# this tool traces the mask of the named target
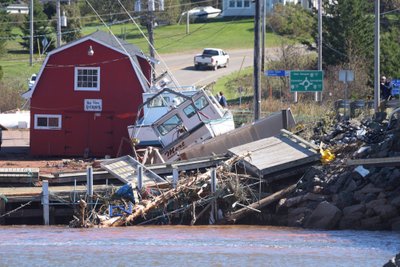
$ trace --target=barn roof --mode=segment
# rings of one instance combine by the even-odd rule
[[[138,47],[112,35],[112,34],[98,30],[93,33],[71,42],[57,48],[49,52],[40,70],[37,78],[35,83],[32,88],[26,92],[21,95],[27,99],[31,97],[34,92],[43,71],[47,63],[49,58],[53,55],[64,50],[79,44],[88,40],[92,40],[128,56],[130,58],[132,65],[143,88],[145,91],[148,86],[148,81],[146,81],[144,76],[141,72],[140,65],[137,59],[138,56],[150,61],[151,59],[144,54]]]
[[[119,50],[123,53],[125,53],[124,49],[132,56],[137,55],[135,56],[140,56],[144,57],[144,55],[142,51],[136,46],[125,41],[117,37],[118,41],[114,38],[114,36],[106,32],[100,31],[99,30],[87,36],[88,37],[92,37],[92,39],[96,40],[102,43],[106,44],[115,49]],[[120,41],[121,45],[117,42]],[[123,48],[121,46],[122,44]]]

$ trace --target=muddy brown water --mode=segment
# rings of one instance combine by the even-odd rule
[[[19,226],[0,226],[0,266],[148,266],[336,266],[381,266],[400,251],[400,233],[373,231],[316,231],[300,229],[257,226],[151,226],[112,228],[70,229],[65,227]]]

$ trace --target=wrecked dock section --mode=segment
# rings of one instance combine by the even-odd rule
[[[399,145],[400,129],[397,117],[393,115],[362,120],[340,121],[330,125],[319,122],[307,130],[298,128],[296,133],[283,130],[273,136],[262,138],[239,145],[228,145],[227,153],[153,165],[144,165],[130,156],[99,161],[93,164],[102,168],[92,170],[105,179],[94,178],[95,185],[88,187],[89,181],[80,179],[76,187],[84,187],[73,201],[65,196],[73,214],[70,218],[70,227],[107,227],[154,224],[225,224],[238,223],[289,226],[325,229],[343,229],[400,230],[400,182],[399,163],[400,149]],[[9,202],[2,201],[1,217],[5,223],[11,222],[11,213],[19,206],[11,205],[14,196],[0,187],[0,191]],[[38,187],[46,180],[39,174],[39,180],[34,182],[37,191],[29,196],[41,199],[44,194]],[[21,192],[18,197],[21,205],[29,200]],[[50,205],[56,201],[61,202],[59,193],[56,198],[50,199]],[[49,196],[53,195],[53,189],[49,185]],[[21,213],[28,206],[24,206],[17,211]],[[43,202],[37,201],[39,210]],[[63,175],[59,174],[56,179],[60,179]]]

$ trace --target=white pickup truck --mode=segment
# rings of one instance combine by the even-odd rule
[[[200,69],[200,67],[204,66],[212,68],[213,70],[217,70],[218,67],[223,67],[221,66],[227,67],[229,62],[229,56],[226,52],[221,49],[213,48],[205,48],[202,54],[196,55],[194,58],[194,66],[196,70]]]

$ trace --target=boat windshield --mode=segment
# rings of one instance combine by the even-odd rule
[[[187,117],[190,118],[197,113],[196,112],[196,111],[193,105],[191,105],[187,106],[185,109],[184,107],[184,112]]]
[[[209,104],[207,100],[203,95],[202,97],[201,97],[195,101],[195,105],[198,110],[202,110],[204,108]]]
[[[157,127],[157,128],[161,135],[165,135],[177,127],[182,124],[182,120],[178,115],[174,115],[166,121]]]
[[[150,108],[155,107],[167,107],[170,101],[170,97],[168,96],[162,96],[160,95],[153,99],[148,103],[148,107]]]

